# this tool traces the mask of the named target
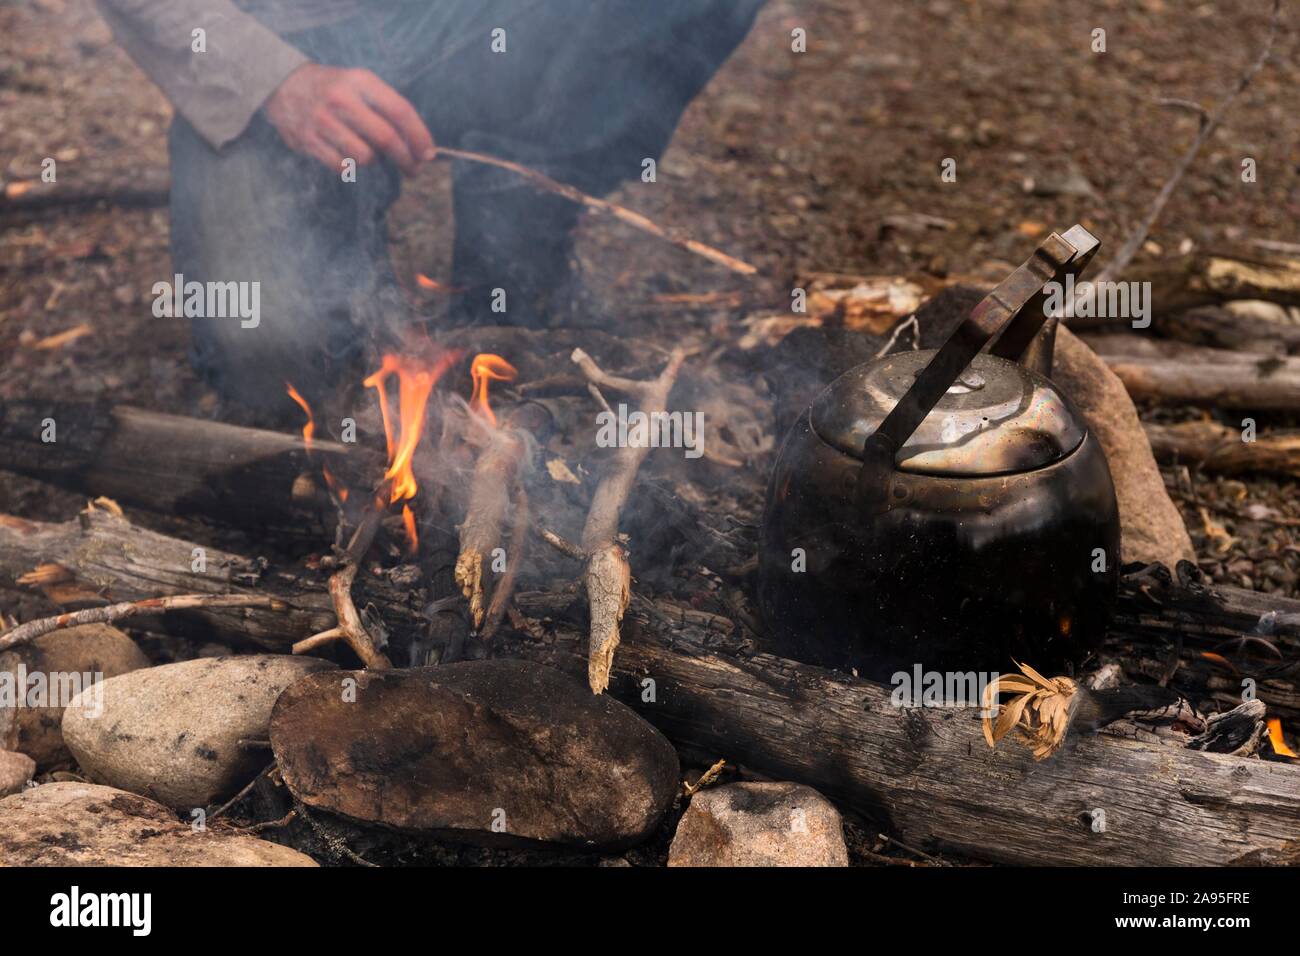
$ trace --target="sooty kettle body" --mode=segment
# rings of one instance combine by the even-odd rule
[[[761,612],[789,656],[807,662],[856,670],[862,676],[886,682],[893,673],[910,670],[1007,672],[1018,659],[1048,672],[1077,664],[1101,642],[1117,596],[1120,527],[1114,489],[1105,455],[1069,401],[1049,379],[1056,318],[1046,316],[1052,285],[1081,270],[1099,243],[1080,226],[1047,238],[1030,258],[978,305],[939,349],[893,354],[850,370],[828,386],[786,436],[770,481],[763,525],[758,595]]]

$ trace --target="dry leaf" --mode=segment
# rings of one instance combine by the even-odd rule
[[[986,687],[983,702],[986,715],[996,711],[996,723],[992,716],[982,717],[982,730],[990,748],[1015,728],[1033,751],[1034,759],[1040,760],[1054,753],[1064,741],[1068,730],[1072,705],[1078,688],[1074,681],[1065,677],[1045,678],[1029,665],[1016,662],[1025,676],[1011,675],[1001,676]],[[997,705],[997,697],[1002,693],[1018,694],[1008,704]]]

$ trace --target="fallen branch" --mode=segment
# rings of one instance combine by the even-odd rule
[[[1114,281],[1126,269],[1142,246],[1163,209],[1204,145],[1220,126],[1230,106],[1249,85],[1270,57],[1279,28],[1281,16],[1281,0],[1274,0],[1268,33],[1260,52],[1211,113],[1202,113],[1199,131],[1152,202],[1145,217],[1132,232],[1118,252],[1095,277],[1094,282]]]
[[[336,510],[317,477],[324,466],[345,484],[357,485],[383,469],[383,459],[362,447],[315,439],[309,456],[301,436],[94,402],[11,399],[0,401],[0,467],[92,496],[101,495],[154,512],[206,516],[231,525],[277,535],[328,540]],[[57,423],[57,441],[42,442],[46,418]]]
[[[1208,305],[1187,310],[1178,314],[1157,316],[1153,325],[1154,331],[1161,336],[1193,344],[1250,353],[1300,353],[1300,325],[1253,315],[1243,315],[1220,306]],[[1300,299],[1300,258],[1296,258],[1291,292],[1294,298]],[[1275,284],[1270,291],[1279,295],[1281,290]],[[1278,310],[1279,318],[1285,317],[1283,310]]]
[[[688,759],[707,763],[726,752],[728,762],[774,778],[804,783],[884,826],[899,845],[1018,865],[1216,865],[1272,862],[1297,846],[1295,821],[1300,811],[1300,767],[1090,733],[1079,727],[1052,758],[1036,762],[1028,747],[990,749],[982,738],[980,708],[899,707],[891,688],[744,648],[743,642],[684,623],[676,628],[644,618],[635,603],[628,613],[629,640],[614,663],[608,691],[661,729]],[[567,629],[557,621],[554,641],[508,640],[509,653],[581,675],[587,668],[583,636]],[[653,675],[657,693],[648,699],[643,681]],[[1104,811],[1105,829],[1093,824]]]
[[[588,679],[592,691],[599,694],[607,687],[614,654],[621,639],[620,624],[630,597],[630,570],[624,550],[617,541],[620,513],[629,495],[641,464],[649,450],[647,443],[641,446],[627,445],[618,449],[612,463],[596,488],[581,539],[581,548],[589,556],[585,577],[591,616]],[[571,356],[592,385],[602,385],[622,392],[637,399],[642,412],[649,416],[665,412],[668,397],[687,354],[682,348],[673,351],[665,368],[657,378],[649,381],[639,381],[606,375],[582,349],[576,349]]]
[[[700,256],[741,275],[752,275],[757,273],[756,267],[704,243],[670,232],[643,215],[614,203],[591,196],[567,184],[562,183],[526,166],[483,153],[444,147],[438,147],[438,156],[494,166],[508,170],[524,178],[542,190],[553,193],[591,209],[608,214],[631,226]]]
[[[1144,423],[1144,429],[1157,459],[1166,462],[1174,461],[1198,467],[1208,473],[1235,474],[1257,472],[1300,476],[1300,433],[1290,432],[1259,435],[1251,442],[1244,441],[1241,429],[1206,421],[1192,421],[1171,425]]]
[[[287,610],[287,604],[273,597],[241,594],[188,594],[165,597],[158,597],[69,612],[24,623],[0,636],[0,652],[32,641],[53,631],[97,623],[109,624],[139,615],[181,610],[254,607],[282,611]]]
[[[1169,360],[1107,355],[1103,357],[1134,400],[1148,400],[1166,404],[1186,404],[1258,411],[1269,410],[1300,411],[1300,359],[1259,357],[1255,363],[1238,356],[1215,362],[1191,362],[1185,359]]]
[[[334,639],[344,640],[367,668],[384,669],[391,667],[390,661],[376,646],[360,617],[352,597],[352,588],[357,572],[379,529],[385,512],[375,507],[368,509],[349,542],[339,567],[329,578],[328,589],[337,617],[338,625],[294,645],[294,653],[302,645],[312,648]]]
[[[10,215],[22,211],[38,212],[48,209],[82,208],[105,204],[125,208],[148,208],[168,205],[171,181],[164,171],[155,169],[140,172],[120,181],[108,180],[83,183],[47,183],[40,180],[18,180],[5,183],[0,191],[0,208]]]

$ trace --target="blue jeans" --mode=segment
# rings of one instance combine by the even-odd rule
[[[523,163],[598,196],[640,173],[644,158],[659,158],[686,106],[748,32],[763,0],[420,0],[285,37],[317,63],[371,69],[413,102],[439,144],[487,152]],[[255,329],[229,319],[193,319],[195,364],[230,398],[254,407],[282,408],[284,381],[291,380],[310,400],[353,371],[359,358],[394,344],[410,315],[391,270],[386,247],[385,213],[400,191],[400,173],[385,161],[359,170],[355,183],[288,149],[260,113],[241,137],[216,152],[178,115],[171,128],[173,265],[187,280],[260,282],[260,321]],[[546,325],[555,291],[567,280],[572,227],[580,210],[563,199],[538,192],[507,171],[457,162],[452,176],[456,219],[452,283],[466,291],[457,297],[454,321]],[[491,312],[491,289],[506,289],[507,312]],[[506,53],[491,52],[491,33],[505,29]]]

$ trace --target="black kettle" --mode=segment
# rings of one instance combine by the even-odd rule
[[[1081,271],[1100,243],[1082,226],[1045,239],[1032,256],[977,305],[940,349],[896,353],[856,367],[829,384],[785,438],[768,489],[759,566],[759,607],[785,654],[806,662],[848,669],[880,682],[901,671],[1007,672],[1017,659],[1049,673],[1076,665],[1101,643],[1117,597],[1120,528],[1114,487],[1104,453],[1065,395],[1049,379],[1057,316],[1047,316],[1048,293]]]

